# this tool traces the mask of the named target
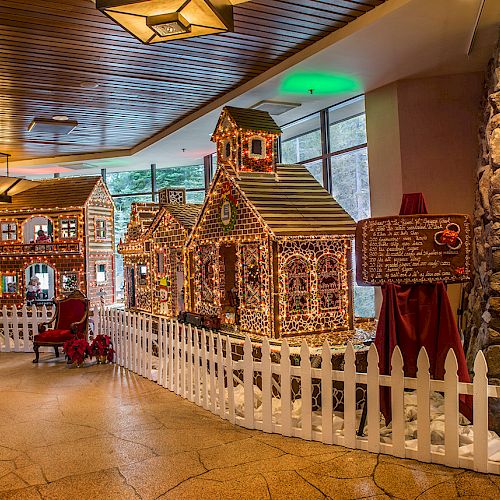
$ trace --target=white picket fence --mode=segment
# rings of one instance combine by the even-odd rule
[[[474,383],[458,382],[456,357],[452,350],[447,354],[445,380],[430,380],[428,354],[423,350],[419,353],[417,378],[404,377],[402,356],[398,347],[393,353],[391,375],[379,375],[377,349],[372,345],[369,351],[367,373],[356,373],[354,347],[349,343],[346,348],[343,371],[332,370],[330,346],[326,342],[319,354],[322,359],[321,368],[312,368],[310,348],[304,342],[300,348],[300,366],[291,365],[291,349],[285,339],[279,347],[271,346],[265,338],[260,346],[261,358],[255,360],[253,344],[247,336],[236,355],[236,341],[228,336],[186,326],[175,321],[113,309],[105,309],[94,313],[96,333],[110,334],[116,351],[114,362],[151,380],[221,417],[246,428],[359,449],[496,474],[500,474],[500,463],[488,460],[488,398],[500,398],[500,387],[488,385],[486,361],[481,351],[476,358]],[[459,455],[459,394],[474,395],[474,447],[473,458]],[[445,429],[444,452],[436,452],[431,445],[430,398],[432,391],[444,394],[444,421]],[[407,446],[405,440],[404,389],[416,390],[418,443],[416,448]],[[380,391],[381,386],[391,387],[392,419],[392,442],[382,442],[380,432]],[[364,384],[367,388],[367,426],[363,437],[356,436],[356,384]],[[335,381],[343,382],[343,429],[333,430],[333,418],[332,389]],[[322,397],[320,430],[313,423],[312,393],[313,381],[320,380]],[[296,385],[300,382],[300,419],[294,409],[292,385]],[[243,403],[235,398],[238,391],[244,394]],[[262,398],[256,411],[256,393]],[[276,404],[280,404],[280,418],[276,416]],[[153,326],[156,321],[158,330],[153,334]],[[257,375],[261,382],[259,389],[256,385]]]
[[[38,334],[38,325],[51,319],[53,312],[53,307],[49,306],[48,308],[44,305],[39,309],[35,305],[28,307],[26,305],[18,309],[15,305],[11,308],[3,307],[0,311],[0,351],[9,352],[33,352],[33,334]]]

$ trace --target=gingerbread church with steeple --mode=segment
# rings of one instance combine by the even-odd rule
[[[209,318],[209,324],[232,330],[277,338],[292,335],[311,334],[350,329],[353,325],[353,303],[351,265],[352,241],[356,223],[302,165],[277,164],[277,147],[281,130],[269,114],[259,110],[225,107],[211,139],[217,144],[218,168],[201,212],[187,242],[186,263],[188,270],[186,305],[188,311]]]

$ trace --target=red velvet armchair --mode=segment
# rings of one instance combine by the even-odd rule
[[[54,347],[56,357],[59,357],[59,346],[61,346],[68,340],[75,338],[87,338],[88,333],[89,301],[80,290],[76,290],[66,297],[61,299],[56,299],[56,311],[53,318],[48,322],[40,324],[38,330],[38,334],[34,336],[33,347],[35,354],[35,358],[32,363],[38,363],[39,359],[39,346],[46,346]],[[53,323],[52,329],[46,328]]]

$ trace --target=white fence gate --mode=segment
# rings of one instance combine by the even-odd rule
[[[53,312],[53,307],[47,308],[45,305],[38,309],[35,305],[29,307],[25,306],[18,309],[15,305],[9,310],[5,305],[0,311],[0,351],[9,352],[33,352],[33,335],[38,334],[38,325],[51,319]]]
[[[149,379],[221,417],[243,427],[370,451],[492,473],[500,474],[500,461],[489,460],[488,443],[488,398],[500,398],[500,387],[488,385],[486,361],[481,351],[476,358],[474,383],[458,382],[456,357],[452,350],[447,354],[445,380],[431,380],[429,373],[429,359],[424,349],[419,353],[417,378],[404,377],[402,356],[398,347],[393,354],[391,375],[379,375],[376,346],[369,347],[367,373],[356,373],[354,347],[349,343],[346,350],[343,370],[332,370],[330,346],[326,342],[319,354],[321,361],[320,368],[312,368],[310,348],[304,342],[300,349],[300,365],[291,364],[291,350],[286,340],[278,347],[271,347],[266,338],[261,344],[259,360],[254,355],[255,347],[247,336],[242,346],[230,337],[143,314],[136,314],[114,309],[105,309],[94,313],[96,333],[110,334],[116,351],[116,363]],[[473,451],[466,456],[460,452],[458,403],[460,394],[473,396],[474,406]],[[431,438],[431,399],[435,394],[444,400],[444,443],[440,446],[433,445]],[[417,427],[416,438],[409,442],[405,439],[405,400],[409,394],[416,398]],[[357,436],[356,431],[360,413],[356,401],[356,384],[367,385],[367,424],[364,437]],[[390,434],[380,423],[380,387],[391,387],[392,425]],[[332,388],[339,381],[343,386],[343,416],[333,411]],[[322,400],[319,408],[313,408],[313,385],[320,383]],[[152,334],[155,321],[158,331]]]

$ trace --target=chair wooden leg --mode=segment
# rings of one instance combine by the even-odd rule
[[[55,355],[58,359],[59,356],[59,353],[58,346],[54,346]]]
[[[33,347],[35,355],[35,360],[34,358],[33,363],[38,363],[39,361],[39,346],[36,344],[34,344]]]

